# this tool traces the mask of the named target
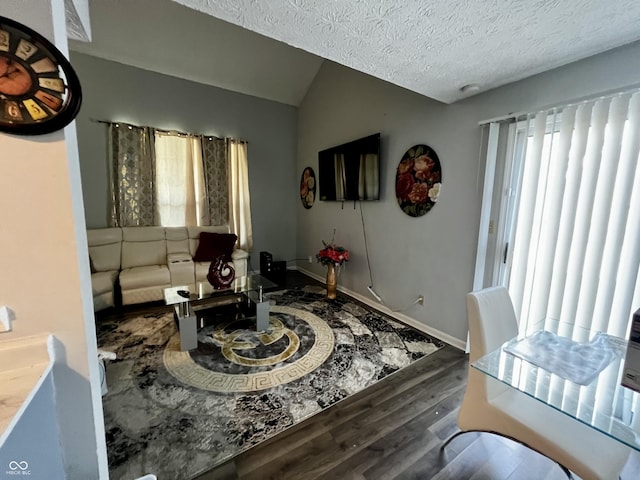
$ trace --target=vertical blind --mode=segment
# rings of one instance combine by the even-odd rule
[[[547,319],[559,320],[561,334],[580,342],[590,340],[582,337],[588,330],[601,331],[623,338],[628,338],[632,315],[640,306],[640,91],[619,94],[523,116],[506,128],[493,128],[494,132],[501,132],[500,148],[504,151],[501,168],[488,189],[494,191],[497,205],[489,206],[495,231],[504,232],[500,238],[496,237],[494,253],[480,268],[482,275],[487,270],[501,273],[489,278],[508,287],[522,330]],[[630,402],[635,413],[640,409],[640,396],[628,390],[618,398],[595,397],[596,382],[584,388],[555,377],[552,382],[561,382],[563,390],[575,390],[581,400],[576,406],[578,416],[596,415],[596,411],[580,412],[594,398],[599,407],[617,417],[621,404]],[[619,380],[613,371],[599,376],[597,384],[605,384],[604,392],[614,392]],[[640,422],[640,414],[631,419],[620,419],[627,424]],[[506,126],[501,122],[495,122],[494,127]],[[546,387],[540,383],[541,395]]]
[[[503,203],[509,200],[510,208],[501,222],[512,223],[514,227],[505,231],[504,248],[497,248],[494,263],[508,263],[503,283],[507,284],[523,330],[530,324],[549,318],[623,337],[627,337],[632,313],[640,307],[640,170],[638,166],[640,149],[640,93],[632,92],[527,115],[515,124],[505,158],[513,163],[506,171],[512,171],[508,196],[504,194]]]

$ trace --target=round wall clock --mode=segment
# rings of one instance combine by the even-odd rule
[[[405,152],[397,168],[396,179],[396,197],[399,205],[403,212],[409,216],[418,217],[427,214],[437,201],[440,193],[442,178],[442,172],[440,162],[436,152],[427,145],[419,144],[412,147]]]
[[[61,129],[72,121],[79,111],[82,97],[80,83],[76,74],[67,59],[50,41],[30,28],[12,20],[0,16],[0,131],[23,135],[33,135],[49,133]]]

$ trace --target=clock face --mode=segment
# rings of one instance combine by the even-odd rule
[[[81,102],[81,91],[79,81],[69,62],[55,46],[44,37],[27,27],[7,18],[0,17],[0,130],[16,134],[32,135],[48,133],[62,128],[72,121],[78,113]]]

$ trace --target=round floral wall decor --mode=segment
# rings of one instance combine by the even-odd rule
[[[314,203],[316,187],[316,182],[314,170],[310,167],[306,167],[303,171],[300,182],[300,195],[301,201],[305,209],[310,209]]]
[[[397,168],[396,179],[396,197],[399,205],[405,214],[414,217],[419,217],[429,212],[438,199],[440,191],[442,179],[441,165],[436,152],[427,145],[419,144],[412,147],[404,154]]]

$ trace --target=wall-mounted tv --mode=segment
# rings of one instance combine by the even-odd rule
[[[366,137],[324,150],[319,152],[318,162],[319,199],[325,201],[366,200],[379,200],[380,196],[380,132]]]

